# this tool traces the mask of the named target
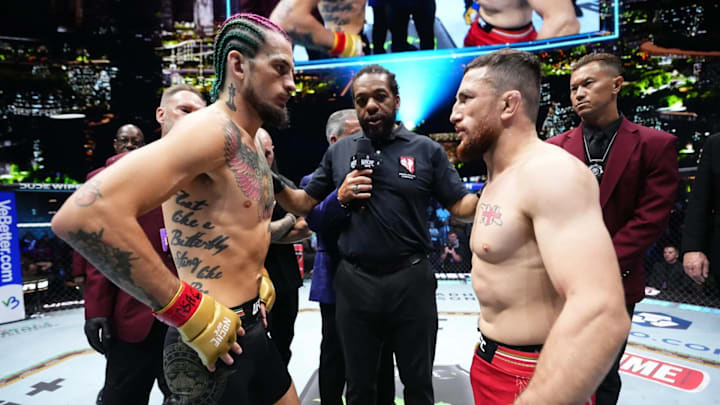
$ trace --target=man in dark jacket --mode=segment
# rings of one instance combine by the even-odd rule
[[[720,256],[720,221],[718,215],[720,211],[720,158],[720,132],[708,137],[702,150],[696,176],[685,217],[682,239],[683,263],[686,274],[699,284],[705,283],[712,273],[719,289],[720,287],[720,266],[715,262]]]

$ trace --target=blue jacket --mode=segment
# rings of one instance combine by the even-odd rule
[[[316,206],[306,218],[308,225],[317,235],[317,251],[315,256],[309,300],[328,304],[336,302],[335,293],[333,287],[333,280],[340,257],[337,246],[337,241],[348,214],[340,205],[337,199],[337,189]],[[301,179],[300,187],[304,188],[312,177],[312,173]]]

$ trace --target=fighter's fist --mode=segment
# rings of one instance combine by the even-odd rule
[[[334,43],[329,53],[333,56],[347,57],[362,56],[363,54],[363,43],[360,35],[356,34],[351,34],[340,32],[334,32]]]
[[[708,276],[709,270],[709,261],[706,255],[702,252],[696,251],[698,252],[686,252],[683,257],[683,266],[687,275],[693,279],[696,283],[700,284],[704,283]]]
[[[276,294],[274,286],[271,280],[267,269],[263,268],[262,272],[262,276],[259,294],[261,302],[265,304],[267,311],[271,310],[275,302]]]
[[[203,364],[213,371],[215,363],[220,356],[228,364],[232,364],[233,360],[228,353],[231,349],[238,354],[242,351],[236,342],[237,334],[244,335],[239,317],[231,310],[215,301],[211,296],[204,294],[182,281],[180,288],[168,305],[156,313],[157,318],[169,325],[177,328],[184,342],[197,352]]]

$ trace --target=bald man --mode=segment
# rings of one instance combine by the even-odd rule
[[[135,150],[145,145],[144,133],[138,127],[132,124],[127,124],[122,126],[117,130],[113,145],[114,151],[118,154]]]

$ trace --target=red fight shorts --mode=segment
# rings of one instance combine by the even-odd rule
[[[542,346],[511,346],[501,344],[481,335],[476,349],[471,368],[470,376],[475,405],[511,405],[527,386],[534,372]],[[596,405],[594,394],[584,405]]]
[[[508,29],[495,27],[479,17],[471,26],[464,40],[464,47],[512,43],[531,41],[537,39],[537,34],[531,22],[526,25],[521,27]]]

